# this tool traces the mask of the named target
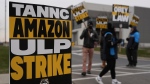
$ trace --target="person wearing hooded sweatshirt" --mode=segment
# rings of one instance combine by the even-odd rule
[[[82,73],[81,74],[82,76],[86,76],[86,65],[87,57],[89,61],[87,62],[89,62],[88,65],[87,73],[90,74],[91,74],[92,61],[94,49],[95,42],[98,42],[98,35],[96,31],[94,30],[93,29],[93,23],[94,22],[90,21],[88,23],[88,28],[84,29],[80,37],[80,39],[83,39],[84,38],[82,51],[83,55],[83,60]]]
[[[140,37],[140,33],[139,32],[135,26],[130,26],[131,30],[131,32],[129,38],[125,39],[129,42],[128,43],[126,47],[126,53],[129,64],[125,66],[130,67],[136,67],[137,63],[137,54],[139,42]]]
[[[121,43],[122,39],[117,39],[116,36],[115,32],[114,27],[113,28],[111,23],[108,23],[108,28],[104,35],[104,39],[103,42],[104,40],[103,44],[104,42],[103,47],[103,51],[105,55],[105,59],[107,63],[107,64],[97,77],[95,79],[99,84],[103,84],[102,79],[102,78],[109,70],[111,71],[112,83],[113,84],[121,84],[121,82],[119,82],[116,78],[115,68],[116,64],[116,59],[118,58],[117,53],[118,53],[117,50],[118,52],[117,48],[117,44],[120,43]]]

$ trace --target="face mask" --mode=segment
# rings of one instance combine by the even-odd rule
[[[89,26],[89,29],[92,29],[92,26]]]

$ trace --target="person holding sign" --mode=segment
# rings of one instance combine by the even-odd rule
[[[139,32],[135,26],[131,26],[130,24],[131,32],[129,38],[126,38],[126,39],[128,42],[126,49],[126,53],[129,64],[125,66],[130,67],[136,67],[137,61],[137,54],[139,42],[140,37],[140,33]]]
[[[103,51],[105,55],[105,57],[107,64],[105,67],[97,77],[95,78],[96,80],[99,84],[103,84],[102,79],[103,75],[105,75],[109,70],[111,71],[112,83],[113,84],[121,84],[121,82],[119,82],[116,78],[115,65],[116,67],[116,59],[118,58],[117,53],[118,53],[117,50],[117,44],[120,43],[121,43],[122,39],[117,39],[115,33],[114,26],[113,28],[111,23],[108,23],[108,29],[105,33],[104,36],[103,49],[104,47]]]
[[[81,75],[84,76],[86,76],[86,66],[87,56],[89,59],[87,60],[89,60],[87,73],[90,74],[91,74],[92,61],[94,49],[94,46],[95,42],[98,42],[98,35],[96,31],[94,30],[93,29],[93,23],[94,22],[90,21],[88,23],[88,28],[84,29],[80,37],[80,39],[84,39],[83,48],[83,52],[82,50],[83,54],[83,62],[82,71]]]

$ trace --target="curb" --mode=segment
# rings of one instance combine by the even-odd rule
[[[0,84],[9,84],[9,73],[7,74],[0,74]]]

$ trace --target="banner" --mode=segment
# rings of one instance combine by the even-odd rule
[[[107,26],[108,20],[106,16],[100,16],[96,18],[96,28],[105,29],[107,29]]]
[[[88,13],[88,12],[85,8],[83,4],[84,3],[79,3],[81,4],[76,5],[71,8],[72,9],[72,13],[76,22],[78,23],[76,24],[81,24],[81,23],[90,19]]]
[[[71,10],[69,9],[50,6],[34,4],[24,3],[13,2],[9,2],[9,27],[10,53],[10,84],[72,84],[71,69],[71,47],[72,29],[71,14]]]
[[[129,20],[129,6],[123,5],[113,4],[112,13],[112,18],[113,24],[115,27],[116,29],[118,27],[119,29],[119,25],[122,24],[122,28],[128,28]]]
[[[137,26],[139,21],[139,17],[138,16],[134,14],[130,23],[131,26]]]

